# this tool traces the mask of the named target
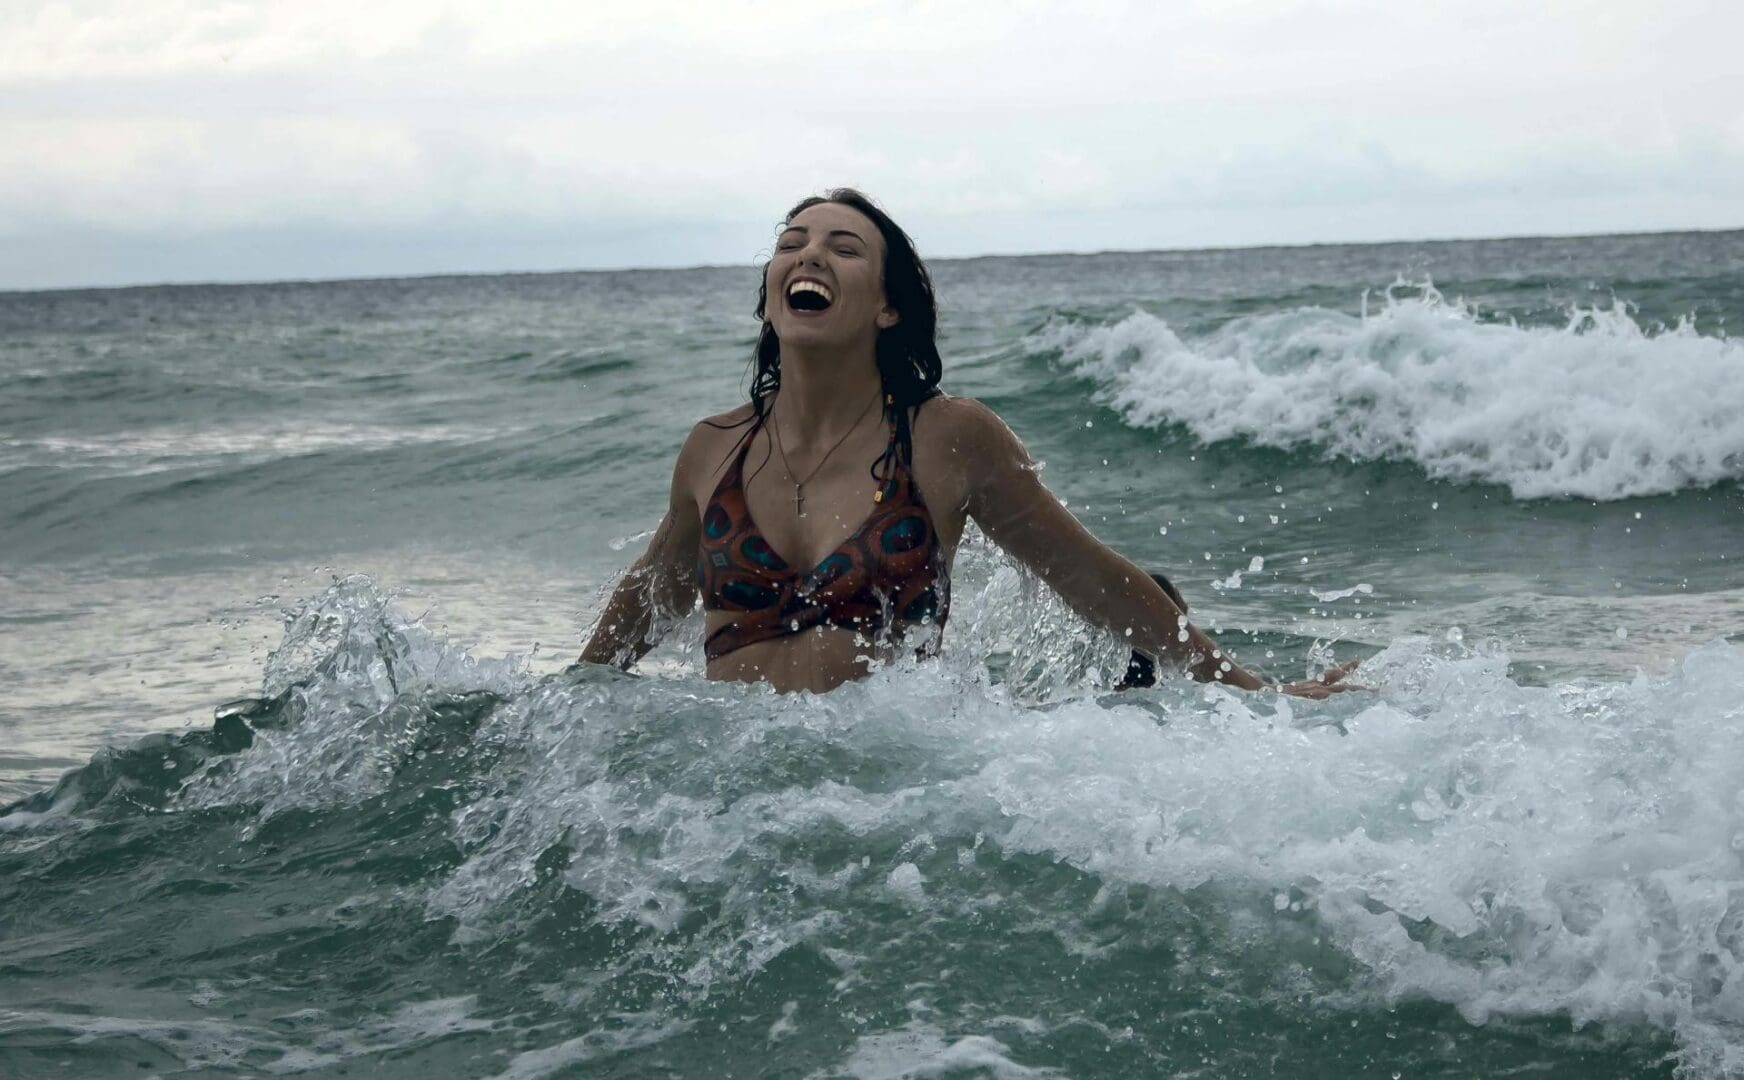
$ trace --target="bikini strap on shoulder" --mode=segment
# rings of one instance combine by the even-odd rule
[[[716,495],[732,486],[742,486],[743,465],[755,436],[757,428],[754,426],[739,438],[737,449],[732,452],[731,460],[721,474],[715,488]]]

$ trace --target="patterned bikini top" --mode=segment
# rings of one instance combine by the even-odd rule
[[[948,613],[948,576],[932,518],[900,453],[888,453],[893,465],[868,516],[847,539],[807,572],[797,571],[772,549],[749,514],[741,471],[752,440],[748,438],[717,486],[703,515],[697,578],[705,609],[742,613],[707,636],[704,653],[709,662],[742,647],[824,625],[854,630],[875,638],[890,626],[932,621],[942,628]],[[895,448],[896,435],[893,427],[890,447]]]

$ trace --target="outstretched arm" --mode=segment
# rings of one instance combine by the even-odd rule
[[[976,463],[968,485],[968,513],[990,539],[1037,575],[1088,621],[1129,641],[1133,649],[1177,665],[1200,681],[1217,681],[1252,691],[1268,684],[1238,664],[1193,624],[1147,573],[1097,539],[1045,488],[1024,445],[994,412],[978,402],[958,398],[957,451],[965,460]],[[1312,681],[1280,688],[1288,692],[1319,697],[1336,688]]]
[[[629,668],[658,643],[659,616],[681,617],[689,612],[696,598],[694,567],[700,536],[699,514],[691,490],[690,473],[696,440],[694,430],[675,463],[668,508],[643,554],[624,573],[595,624],[578,660]]]

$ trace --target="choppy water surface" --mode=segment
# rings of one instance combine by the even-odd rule
[[[742,395],[754,269],[0,295],[0,1037],[0,1075],[846,1076],[1725,1075],[1744,1072],[1744,378],[1744,234],[986,260],[938,264],[949,388],[993,403],[1046,463],[1046,480],[1101,537],[1178,580],[1198,616],[1254,667],[1284,675],[1358,655],[1372,693],[1303,704],[1180,683],[1126,695],[1105,690],[1122,657],[984,545],[965,547],[944,658],[815,698],[704,682],[689,627],[631,678],[566,666],[611,576],[641,547],[684,429]]]

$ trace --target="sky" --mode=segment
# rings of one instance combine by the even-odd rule
[[[1744,4],[1733,0],[1242,0],[866,2],[583,0],[554,4],[366,0],[45,2],[0,0],[0,289],[646,266],[753,265],[769,251],[780,216],[796,199],[842,183],[862,187],[907,228],[927,257],[1744,227]]]

